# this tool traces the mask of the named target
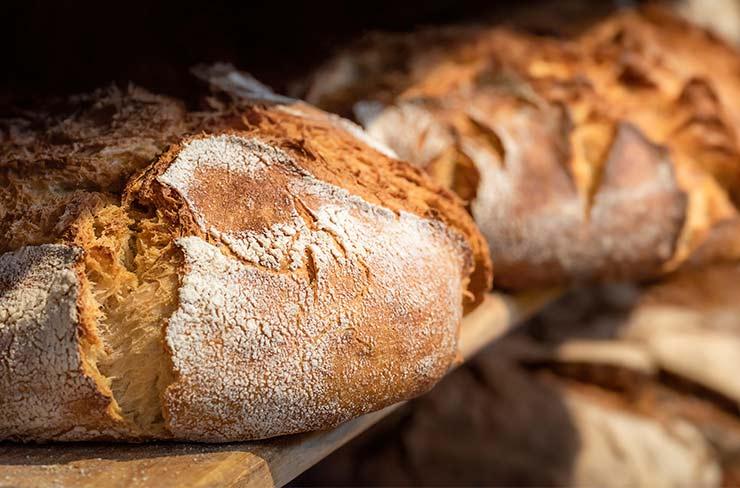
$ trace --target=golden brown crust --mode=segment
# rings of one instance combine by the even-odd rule
[[[107,201],[116,200],[130,176],[141,169],[185,131],[185,110],[181,103],[169,98],[153,95],[140,88],[130,87],[126,90],[111,87],[86,95],[71,97],[22,114],[14,119],[0,120],[0,248],[0,252],[16,249],[23,245],[49,243],[60,239],[85,209],[94,208]]]
[[[435,168],[458,164],[464,158],[472,161],[477,177],[470,209],[487,239],[496,263],[499,286],[521,288],[558,283],[574,279],[613,278],[643,278],[658,274],[673,254],[684,219],[686,200],[676,180],[668,153],[645,139],[639,131],[629,124],[607,125],[607,138],[590,161],[582,161],[583,144],[576,138],[601,134],[597,124],[578,124],[557,105],[544,102],[536,107],[508,95],[505,88],[494,87],[470,100],[446,101],[441,108],[432,103],[410,102],[397,105],[401,112],[409,108],[407,116],[392,120],[385,111],[370,128],[372,134],[390,143],[394,133],[429,145],[416,153],[429,155],[429,160],[416,162]],[[415,132],[413,124],[427,114],[435,122]],[[443,136],[434,151],[429,148],[435,130]]]
[[[47,348],[39,352],[39,364],[14,362],[0,387],[7,390],[3,400],[15,402],[18,377],[29,367],[68,378],[74,388],[63,385],[23,397],[13,408],[56,411],[62,420],[40,415],[28,428],[0,414],[0,437],[27,440],[59,440],[176,438],[220,441],[258,438],[327,427],[426,391],[446,372],[457,356],[457,332],[464,305],[473,306],[490,286],[491,266],[482,238],[455,195],[432,184],[424,173],[388,157],[345,122],[307,106],[269,107],[236,104],[219,112],[179,114],[148,130],[126,110],[111,118],[124,121],[118,131],[94,148],[96,122],[85,122],[73,131],[86,156],[69,155],[67,146],[52,148],[55,155],[66,155],[56,171],[36,176],[18,170],[49,159],[40,144],[29,143],[27,155],[19,149],[1,174],[14,184],[7,194],[22,192],[43,211],[66,216],[58,229],[51,229],[52,216],[37,229],[17,208],[2,207],[6,232],[18,232],[2,245],[21,254],[33,252],[35,241],[60,243],[40,245],[78,250],[72,275],[68,268],[57,270],[71,280],[72,293],[62,301],[78,313],[55,329],[35,328],[37,344],[64,336],[66,349]],[[146,150],[166,144],[170,138],[179,141],[131,180],[123,191],[115,182],[142,168]],[[28,274],[41,302],[57,299],[48,281],[58,272]],[[0,343],[27,340],[15,331],[19,319],[10,312],[8,323],[0,322]],[[57,409],[60,391],[86,407],[85,413]],[[108,152],[118,144],[135,147],[126,157],[108,162]],[[10,294],[0,299],[0,309],[17,307]],[[0,266],[0,278],[12,279],[13,271]],[[95,162],[98,173],[88,173],[86,162]],[[191,138],[183,135],[199,129],[205,133]],[[169,101],[157,98],[151,103],[168,106]],[[64,188],[63,198],[56,198],[56,187]],[[151,129],[151,146],[142,143]],[[33,345],[29,338],[19,358]],[[34,269],[21,263],[13,269]],[[0,259],[14,259],[11,251]]]
[[[239,106],[233,114],[226,113],[203,120],[206,130],[219,132],[244,131],[281,151],[301,163],[302,167],[317,178],[342,188],[372,204],[380,205],[395,212],[406,211],[425,219],[437,220],[457,231],[467,242],[472,252],[470,283],[468,287],[472,301],[466,301],[467,306],[477,305],[491,285],[492,266],[483,237],[473,221],[465,212],[458,197],[433,182],[417,168],[384,154],[346,130],[342,120],[301,103],[290,106],[269,107],[256,105]],[[128,193],[146,202],[155,198],[150,188],[162,188],[152,181],[181,149],[175,145],[157,163],[131,183]],[[233,218],[232,203],[227,201],[220,209],[217,202],[211,202],[213,212]],[[178,218],[194,229],[189,216],[178,211]],[[166,193],[156,197],[167,199]],[[267,199],[275,197],[265,193]]]
[[[737,139],[740,134],[740,112],[734,103],[740,94],[736,79],[740,66],[740,57],[737,50],[712,34],[661,8],[651,7],[636,11],[626,11],[595,26],[580,40],[591,50],[604,56],[603,62],[613,56],[616,49],[627,49],[628,56],[621,55],[623,76],[626,69],[633,67],[644,75],[681,108],[689,107],[689,112],[683,114],[684,126],[678,125],[674,129],[679,136],[687,138],[687,145],[693,144],[696,150],[704,150],[703,164],[735,198],[738,187],[738,162],[730,157],[736,152]],[[643,101],[651,102],[650,98],[642,97]]]
[[[706,237],[714,224],[737,215],[731,200],[740,186],[740,154],[729,96],[733,87],[725,67],[713,73],[712,65],[740,63],[734,51],[702,31],[675,19],[666,21],[667,14],[651,10],[644,13],[630,11],[616,15],[571,40],[537,37],[501,28],[475,28],[375,38],[375,47],[361,46],[356,58],[344,55],[315,79],[325,83],[309,91],[310,101],[330,100],[332,104],[351,107],[373,135],[470,201],[470,209],[489,242],[499,285],[515,289],[585,279],[643,279],[678,267]],[[678,51],[671,48],[670,38],[680,36],[681,26],[689,30]],[[709,51],[711,60],[704,66],[696,54]]]
[[[455,340],[467,283],[475,265],[468,238],[459,231],[472,224],[461,206],[451,213],[455,199],[450,194],[425,183],[425,177],[357,141],[319,113],[257,107],[246,110],[242,120],[248,130],[192,138],[173,148],[128,187],[126,201],[155,206],[160,214],[173,223],[185,260],[179,307],[169,320],[165,339],[174,364],[176,381],[163,394],[167,428],[175,437],[214,441],[265,437],[331,426],[357,415],[424,392],[446,371],[456,356]],[[219,304],[232,304],[225,315],[240,326],[232,329],[212,317]],[[405,282],[403,293],[393,291],[397,281]],[[481,286],[472,289],[481,294],[487,285]]]

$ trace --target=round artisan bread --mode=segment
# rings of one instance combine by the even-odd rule
[[[46,175],[23,171],[43,164],[49,151],[62,151],[52,139],[45,147],[29,144],[2,165],[2,175],[19,194],[38,192],[43,203],[36,213],[62,215],[45,235],[20,213],[8,210],[9,195],[4,195],[2,230],[31,229],[4,242],[0,259],[0,348],[6,352],[0,367],[0,438],[26,441],[113,439],[125,440],[176,439],[216,442],[262,438],[328,427],[428,390],[456,361],[458,328],[465,307],[479,302],[491,283],[491,266],[484,241],[456,197],[433,184],[423,173],[371,146],[353,125],[299,103],[291,106],[243,106],[205,113],[176,112],[169,122],[158,119],[146,146],[132,140],[124,157],[104,143],[79,157],[72,151]],[[117,129],[135,139],[137,122],[111,109]],[[122,190],[94,183],[106,171],[129,181]],[[176,141],[150,165],[130,157],[171,143]],[[78,184],[81,160],[99,162],[99,172],[86,174],[87,185]],[[30,139],[12,140],[14,131],[7,131],[15,148]],[[72,130],[65,144],[86,133]],[[131,93],[123,95],[118,107],[126,107]],[[104,122],[80,121],[87,128]],[[171,104],[163,97],[150,103]]]
[[[504,28],[450,28],[441,32],[372,38],[334,60],[317,74],[307,94],[309,101],[345,112],[353,102],[355,114],[373,136],[396,151],[399,156],[416,164],[469,202],[469,209],[487,239],[497,271],[497,285],[517,289],[596,279],[650,279],[683,264],[720,222],[736,218],[740,177],[740,156],[727,69],[712,69],[713,65],[739,66],[740,55],[707,34],[660,11],[640,12],[628,11],[613,16],[571,39],[540,37]],[[670,37],[682,37],[680,51],[671,51]],[[705,65],[692,53],[711,53]],[[677,24],[683,26],[687,35],[679,34]]]

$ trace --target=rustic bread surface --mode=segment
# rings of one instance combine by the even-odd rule
[[[345,121],[302,104],[290,106],[232,103],[204,112],[187,112],[178,102],[133,89],[98,93],[56,125],[52,118],[36,130],[25,118],[4,123],[11,144],[4,146],[2,177],[11,184],[3,192],[0,316],[0,341],[11,351],[0,378],[0,438],[21,440],[184,439],[216,442],[260,438],[333,426],[349,418],[427,391],[457,358],[457,331],[464,308],[474,306],[490,286],[491,266],[484,241],[455,195],[433,184],[422,172],[369,145],[363,133]],[[87,115],[101,106],[103,121]],[[48,135],[55,130],[65,134],[60,140]],[[24,214],[23,201],[37,210]]]
[[[497,270],[497,284],[513,289],[591,279],[641,279],[653,277],[682,264],[720,222],[735,218],[740,175],[740,154],[733,103],[732,68],[740,59],[733,50],[705,32],[659,10],[625,11],[597,24],[574,38],[561,39],[535,36],[505,28],[461,27],[410,34],[372,37],[337,58],[316,75],[307,93],[308,100],[344,112],[352,110],[371,134],[469,201],[470,210],[486,236]],[[706,64],[696,53],[709,52]],[[673,37],[681,47],[672,51]]]

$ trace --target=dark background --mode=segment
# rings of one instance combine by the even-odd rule
[[[541,18],[550,26],[559,24],[552,15],[568,18],[573,10],[603,11],[611,5],[625,2],[568,0],[557,2],[536,1],[434,0],[419,1],[379,0],[289,2],[228,2],[217,0],[166,2],[131,0],[123,2],[0,0],[0,45],[3,49],[3,68],[0,72],[0,107],[49,95],[85,92],[112,82],[123,84],[131,81],[156,92],[187,98],[196,88],[187,68],[199,62],[228,61],[253,74],[279,91],[285,91],[290,81],[305,75],[340,46],[370,30],[408,31],[420,26],[471,20],[478,21],[492,18],[510,20],[514,11],[525,12],[529,20]]]
[[[430,0],[419,2],[376,0],[371,1],[255,2],[231,2],[208,0],[197,2],[158,2],[154,1],[98,2],[87,1],[61,2],[27,0],[0,2],[0,18],[5,60],[0,89],[18,96],[22,94],[56,94],[87,91],[113,81],[120,83],[132,81],[155,91],[184,96],[189,89],[188,67],[200,62],[223,60],[232,62],[279,89],[289,80],[301,75],[332,52],[335,47],[370,29],[408,30],[419,24],[450,22],[495,9],[497,3],[478,0]]]

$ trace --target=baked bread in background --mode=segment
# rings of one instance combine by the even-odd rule
[[[324,428],[424,392],[445,374],[457,357],[457,333],[464,306],[473,307],[490,286],[491,266],[484,241],[456,196],[432,183],[424,173],[368,144],[359,127],[303,104],[246,103],[223,95],[209,97],[210,110],[190,112],[178,101],[133,88],[101,90],[3,123],[0,175],[0,349],[6,352],[0,368],[0,438],[26,441],[107,439],[116,440],[177,439],[213,442],[254,439]]]
[[[305,93],[311,103],[355,117],[374,136],[468,201],[471,212],[486,237],[496,266],[498,287],[517,289],[586,280],[653,278],[682,265],[720,223],[736,220],[740,185],[740,157],[734,74],[740,69],[738,53],[711,35],[660,9],[625,10],[568,37],[538,36],[505,27],[453,27],[408,34],[370,36],[337,56],[315,75]],[[706,259],[722,252],[704,251]]]
[[[620,284],[574,288],[508,337],[501,339],[443,380],[431,393],[411,403],[395,417],[386,420],[296,480],[298,486],[397,485],[421,486],[458,484],[493,486],[737,486],[740,477],[740,384],[736,372],[740,366],[740,291],[736,285],[740,277],[739,264],[722,263],[699,270],[684,270],[662,282],[648,286]]]

